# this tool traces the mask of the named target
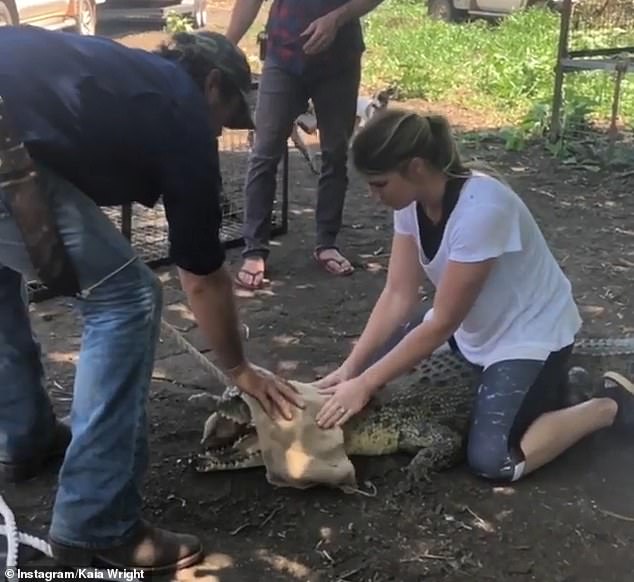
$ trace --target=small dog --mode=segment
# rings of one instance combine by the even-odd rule
[[[318,159],[319,153],[312,152],[303,139],[302,134],[313,135],[318,132],[318,125],[313,103],[309,101],[306,111],[299,115],[294,121],[290,136],[291,141],[307,162],[312,172],[316,175],[320,174]],[[358,97],[353,133],[354,136],[376,112],[387,107],[396,90],[391,86],[375,93],[372,97],[362,96]],[[253,138],[251,134],[249,140],[251,147]]]
[[[311,136],[318,131],[316,115],[313,104],[309,101],[307,110],[296,118],[291,131],[290,139],[306,160],[312,172],[318,176],[320,172],[316,160],[320,154],[311,152],[304,141],[299,130]],[[395,88],[389,87],[384,90],[377,92],[372,98],[358,97],[356,114],[353,135],[364,125],[377,110],[385,108],[395,93]],[[265,59],[268,37],[266,30],[261,30],[256,37],[259,48],[259,58],[262,63]],[[254,132],[250,130],[248,138],[249,148],[253,148]],[[259,85],[260,74],[254,74],[253,77]]]
[[[311,170],[314,174],[318,175],[319,171],[317,161],[318,154],[311,152],[305,143],[299,130],[304,133],[310,135],[314,135],[318,130],[317,119],[312,102],[309,102],[307,110],[296,118],[292,130],[290,138],[295,146],[306,160]],[[395,90],[392,86],[377,92],[371,97],[363,96],[359,96],[357,100],[357,104],[353,135],[366,124],[369,119],[378,111],[387,107],[391,98],[395,95]]]
[[[371,97],[360,96],[357,101],[357,106],[355,128],[355,133],[367,123],[376,112],[385,108],[389,105],[389,101],[394,97],[396,90],[392,86],[377,92]]]

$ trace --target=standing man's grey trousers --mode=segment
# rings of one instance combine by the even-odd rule
[[[361,72],[361,56],[332,74],[294,75],[269,61],[265,61],[260,81],[255,115],[256,133],[254,145],[249,161],[245,195],[246,199],[244,234],[245,242],[244,256],[260,256],[266,259],[269,253],[270,226],[277,182],[277,170],[296,117],[306,110],[308,99],[312,99],[318,123],[322,159],[321,172],[318,183],[316,209],[316,249],[334,247],[341,225],[346,191],[348,186],[347,165],[347,151],[354,127]]]

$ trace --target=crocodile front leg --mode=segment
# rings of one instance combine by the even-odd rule
[[[463,461],[465,437],[452,428],[442,424],[426,423],[422,426],[405,428],[402,433],[402,440],[399,448],[406,452],[415,453],[414,457],[406,469],[408,481],[413,484],[417,482],[429,480],[431,473],[451,468]]]

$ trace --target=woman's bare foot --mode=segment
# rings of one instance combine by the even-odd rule
[[[235,276],[235,283],[241,287],[248,290],[256,290],[263,287],[266,264],[264,258],[260,257],[250,257],[245,259],[241,268]]]
[[[332,274],[340,276],[350,275],[354,270],[354,268],[348,259],[347,259],[340,253],[338,249],[333,247],[334,248],[324,248],[318,249],[314,252],[313,256],[318,263],[327,271]]]

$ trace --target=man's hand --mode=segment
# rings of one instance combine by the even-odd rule
[[[279,412],[287,421],[293,418],[292,406],[304,409],[305,404],[294,387],[290,383],[270,372],[256,368],[251,363],[247,363],[231,374],[233,380],[239,389],[257,399],[263,409],[271,419],[275,420]]]
[[[331,45],[335,38],[339,29],[339,21],[338,14],[333,11],[315,20],[302,32],[300,36],[308,39],[303,46],[304,54],[311,55],[316,54],[326,49]]]
[[[305,54],[310,55],[316,54],[328,48],[334,40],[340,27],[344,24],[352,20],[363,16],[373,10],[385,0],[348,0],[346,3],[312,22],[300,36],[309,38],[303,46]]]

